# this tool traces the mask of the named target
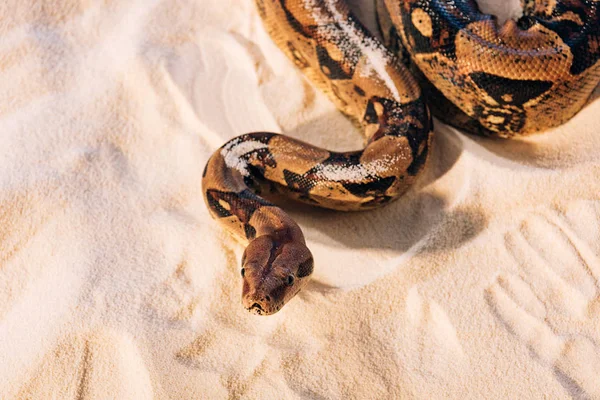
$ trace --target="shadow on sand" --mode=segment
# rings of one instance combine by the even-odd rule
[[[310,239],[320,241],[328,246],[358,249],[387,249],[399,252],[406,252],[421,241],[419,252],[436,252],[458,247],[465,242],[471,240],[486,227],[487,221],[483,213],[477,209],[462,208],[453,206],[455,194],[429,190],[431,185],[449,172],[463,152],[462,143],[456,132],[438,123],[436,129],[434,143],[428,164],[421,177],[412,189],[398,200],[382,208],[363,212],[342,212],[322,209],[278,198],[277,203],[281,205],[308,231],[318,232]],[[312,121],[291,132],[285,132],[299,138],[299,132],[304,133],[304,141],[315,142],[305,136],[306,132],[311,132],[310,126],[323,126],[322,121]]]

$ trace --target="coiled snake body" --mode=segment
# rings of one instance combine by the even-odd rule
[[[523,2],[524,16],[517,21],[509,20],[500,28],[493,17],[481,13],[473,0],[379,0],[380,22],[386,43],[404,55],[421,86],[398,57],[372,37],[341,0],[255,0],[258,10],[273,40],[316,86],[328,94],[339,109],[364,127],[366,144],[363,150],[347,152],[329,151],[283,135],[267,132],[248,133],[230,140],[214,153],[205,167],[202,183],[206,203],[213,217],[239,239],[249,242],[242,259],[242,304],[252,313],[267,315],[276,312],[304,286],[313,270],[313,259],[300,228],[283,210],[259,195],[275,191],[307,203],[338,210],[365,210],[386,204],[404,193],[414,182],[425,166],[432,140],[432,120],[428,107],[442,120],[470,132],[493,136],[508,137],[536,132],[561,124],[570,118],[583,106],[600,79],[600,0],[537,0]]]

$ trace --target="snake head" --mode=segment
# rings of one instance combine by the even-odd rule
[[[257,315],[270,315],[278,311],[305,286],[313,270],[313,258],[311,253],[303,242],[278,240],[270,235],[264,235],[252,240],[244,252],[241,272],[243,280],[242,303],[247,310]]]

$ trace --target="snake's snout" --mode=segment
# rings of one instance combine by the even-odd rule
[[[272,313],[270,309],[267,305],[262,305],[258,302],[254,302],[251,307],[247,307],[247,310],[256,315],[268,315]]]
[[[270,296],[260,296],[255,294],[253,295],[249,295],[244,297],[243,302],[244,308],[250,312],[257,315],[266,315],[271,314],[271,300]]]
[[[254,303],[249,310],[254,313],[258,315],[261,315],[264,311],[262,307],[259,303]]]
[[[282,303],[277,301],[273,294],[266,294],[261,291],[245,294],[242,298],[242,303],[244,308],[251,313],[255,315],[260,315],[262,316],[271,315],[277,312],[281,309]]]

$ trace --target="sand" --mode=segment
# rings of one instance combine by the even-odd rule
[[[431,161],[418,185],[400,201],[373,212],[345,214],[292,205],[287,207],[303,228],[317,262],[311,286],[277,314],[268,318],[251,315],[240,306],[239,259],[244,248],[213,223],[203,204],[199,180],[207,157],[227,139],[252,130],[273,130],[340,151],[361,146],[361,135],[322,94],[312,88],[270,41],[250,0],[148,1],[11,0],[0,3],[0,225],[0,399],[280,399],[600,399],[600,101],[592,102],[567,124],[538,136],[511,142],[474,138],[438,123]],[[514,3],[488,0],[484,9],[507,16],[516,15]],[[374,20],[371,6],[354,0],[368,24]]]

